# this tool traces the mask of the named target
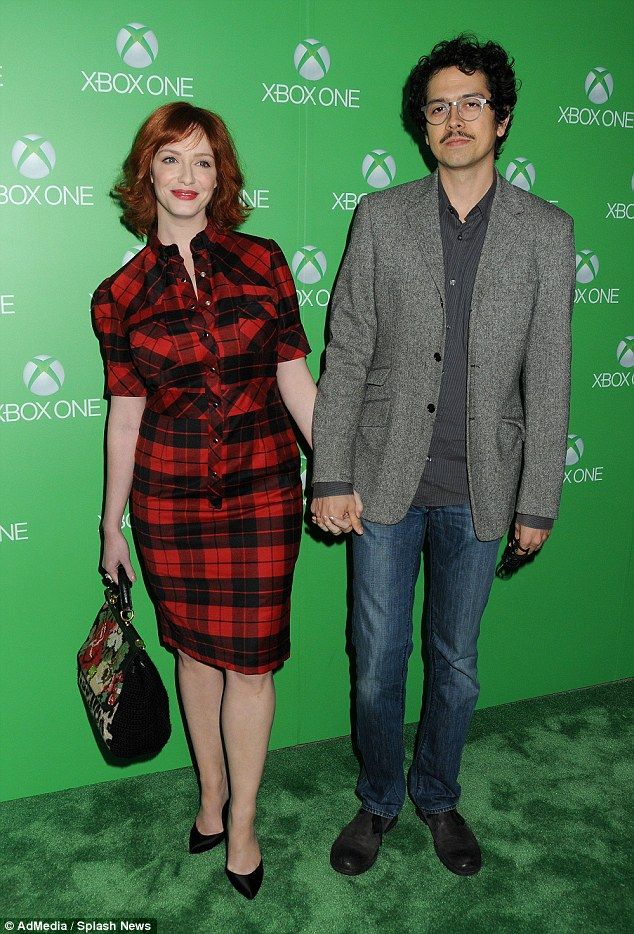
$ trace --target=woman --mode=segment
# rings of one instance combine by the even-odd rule
[[[92,311],[105,362],[107,390],[111,397],[107,434],[107,474],[102,567],[116,581],[119,565],[134,579],[128,548],[119,526],[128,498],[149,588],[157,607],[162,641],[177,651],[179,687],[200,778],[200,807],[190,834],[190,853],[201,853],[227,838],[227,874],[234,887],[249,899],[258,894],[264,870],[254,826],[256,800],[267,749],[275,703],[272,673],[289,655],[290,591],[302,526],[302,498],[297,447],[288,411],[310,445],[315,385],[304,360],[310,348],[301,325],[292,277],[277,243],[234,231],[247,215],[239,196],[243,182],[232,141],[222,120],[213,113],[182,102],[161,106],[143,123],[124,166],[124,179],[115,191],[123,205],[126,224],[149,241],[143,250],[95,291]]]

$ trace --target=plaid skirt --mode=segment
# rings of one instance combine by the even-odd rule
[[[131,503],[136,542],[145,570],[150,594],[157,608],[161,641],[206,664],[247,674],[259,674],[278,668],[290,655],[290,601],[293,573],[299,549],[302,526],[303,506],[301,483],[298,476],[281,475],[259,479],[252,484],[248,493],[223,497],[220,506],[214,506],[207,496],[194,495],[169,499],[132,490]]]

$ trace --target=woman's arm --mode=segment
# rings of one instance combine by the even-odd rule
[[[312,449],[312,421],[314,404],[316,393],[316,385],[303,357],[279,363],[277,369],[277,382],[283,402],[309,445]]]
[[[130,564],[129,548],[121,530],[121,520],[129,497],[132,481],[135,451],[141,419],[146,403],[146,397],[111,396],[106,443],[106,492],[102,527],[104,542],[102,561],[103,570],[116,582],[118,581],[118,566],[122,565],[132,582],[137,578]]]

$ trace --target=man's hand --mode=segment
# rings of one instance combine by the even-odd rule
[[[540,549],[549,536],[551,530],[547,529],[537,529],[526,526],[516,522],[514,527],[515,537],[519,543],[519,547],[527,554],[531,554]]]
[[[348,533],[352,530],[359,534],[363,534],[363,527],[361,521],[361,515],[364,508],[359,494],[355,492],[350,494],[314,498],[311,504],[311,511],[313,515],[313,522],[323,531],[329,531],[335,535],[343,533]]]

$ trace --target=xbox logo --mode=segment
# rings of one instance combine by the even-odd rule
[[[576,279],[579,284],[587,284],[592,282],[599,272],[599,260],[597,255],[594,251],[586,249],[576,254]]]
[[[326,75],[330,67],[330,56],[327,48],[318,40],[308,38],[298,44],[294,53],[294,64],[298,74],[306,80],[319,81]]]
[[[367,154],[364,158],[362,164],[362,174],[365,181],[374,188],[381,189],[386,187],[395,180],[396,172],[396,164],[394,159],[385,149],[376,149]]]
[[[127,250],[122,259],[121,265],[124,266],[140,252],[144,248],[144,244],[138,244]]]
[[[35,356],[28,361],[23,370],[23,380],[26,387],[33,393],[39,396],[48,396],[54,394],[62,387],[65,377],[64,369],[60,361],[50,355],[45,354]]]
[[[515,186],[526,191],[530,192],[535,181],[536,174],[534,165],[527,159],[523,157],[518,157],[509,163],[505,175],[506,180]]]
[[[153,31],[144,25],[137,23],[131,23],[121,29],[116,38],[116,49],[124,63],[133,68],[144,68],[153,63],[158,53],[158,42]]]
[[[579,462],[584,452],[584,443],[581,437],[573,434],[568,434],[568,441],[565,464],[569,467],[574,465]]]
[[[293,255],[291,266],[293,273],[299,281],[305,284],[314,284],[320,281],[325,274],[327,269],[327,261],[324,253],[316,247],[311,245],[305,245]]]
[[[620,341],[617,347],[616,354],[619,364],[624,367],[634,367],[634,336],[628,336]]]
[[[24,176],[31,179],[40,179],[48,176],[55,166],[56,158],[55,150],[50,142],[37,134],[26,134],[14,143],[12,150],[12,159],[14,167]]]
[[[589,100],[595,104],[605,104],[613,93],[613,78],[606,68],[600,67],[594,67],[588,74],[585,80],[585,90]]]

